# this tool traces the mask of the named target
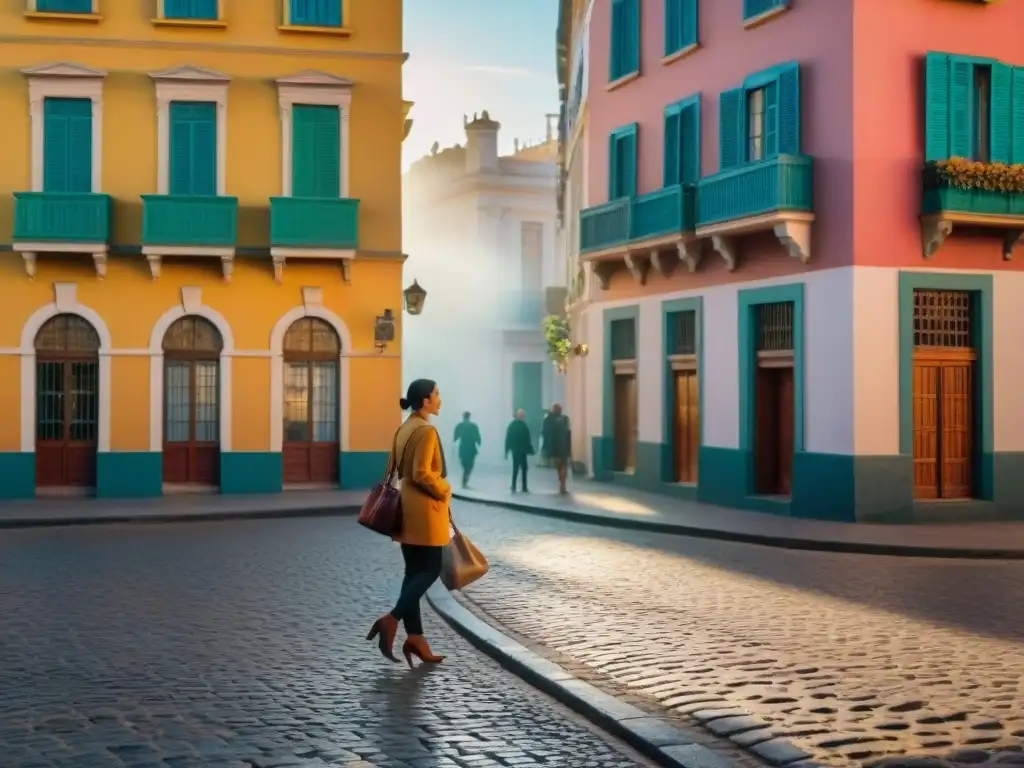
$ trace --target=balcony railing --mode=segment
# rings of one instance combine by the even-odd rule
[[[14,242],[83,243],[105,243],[110,239],[111,201],[110,195],[86,193],[19,192],[14,194],[15,205],[13,236]]]
[[[692,186],[672,185],[631,199],[623,198],[580,211],[580,251],[584,252],[604,249],[631,242],[688,231],[694,228],[694,212],[695,191]]]
[[[759,216],[779,211],[811,211],[813,207],[812,160],[809,156],[781,155],[774,158],[738,167],[701,179],[698,185],[698,205],[697,226],[701,227],[732,220]]]
[[[535,330],[539,333],[541,329],[541,322],[545,313],[545,292],[541,290],[509,290],[500,292],[499,299],[499,315],[501,327],[506,329],[519,330]]]
[[[979,189],[963,189],[939,185],[926,169],[922,200],[923,214],[935,214],[949,212],[983,215],[1006,216],[1024,216],[1024,193]]]
[[[234,196],[143,195],[143,216],[142,239],[144,245],[161,245],[181,247],[199,246],[218,247],[234,247],[237,238],[238,199]]]
[[[358,246],[358,217],[359,199],[328,198],[275,197],[270,199],[270,238],[272,247],[297,248],[352,249]]]

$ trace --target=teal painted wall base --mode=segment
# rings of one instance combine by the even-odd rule
[[[96,498],[137,498],[158,497],[162,495],[162,452],[101,452],[97,454]]]
[[[360,489],[369,488],[383,479],[387,466],[389,451],[376,451],[372,452],[340,452],[339,460],[340,488],[345,489]]]
[[[1,452],[0,457],[0,499],[26,499],[35,497],[35,453],[15,452]]]
[[[267,494],[281,492],[283,485],[281,452],[224,452],[220,458],[220,485],[222,494]]]

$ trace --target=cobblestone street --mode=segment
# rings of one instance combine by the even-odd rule
[[[359,527],[352,518],[50,529],[0,532],[0,768],[251,768],[505,766],[623,767],[650,764],[600,734],[475,651],[428,610],[427,631],[435,649],[449,656],[439,668],[415,670],[385,662],[362,635],[397,590],[399,556],[393,545]]]
[[[772,723],[775,731],[823,762],[871,762],[893,755],[929,755],[967,763],[995,760],[1023,764],[1024,726],[1024,616],[1018,607],[1024,590],[1024,563],[956,561],[793,551],[569,523],[522,513],[459,503],[455,517],[491,560],[493,572],[465,593],[482,612],[516,634],[586,668],[613,687],[640,695],[688,721],[697,712],[738,708]]]

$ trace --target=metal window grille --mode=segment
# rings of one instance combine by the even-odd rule
[[[692,355],[696,354],[697,345],[696,340],[696,312],[692,310],[673,313],[670,317],[670,354],[677,355]]]
[[[972,311],[971,293],[963,291],[948,291],[918,290],[914,293],[913,318],[914,347],[972,348],[972,327],[971,320]]]
[[[223,343],[220,333],[214,325],[203,317],[193,316],[185,316],[174,322],[165,334],[163,341],[163,350],[171,352],[207,352],[217,355],[222,351]]]
[[[757,352],[771,352],[792,351],[794,347],[794,302],[777,302],[759,305],[757,309]]]
[[[635,322],[632,318],[611,321],[611,352],[613,360],[630,360],[636,358],[636,345]]]
[[[284,352],[290,356],[294,353],[300,356],[304,353],[326,353],[336,355],[340,354],[340,341],[334,329],[326,322],[318,318],[305,318],[297,321],[291,325],[286,333],[283,346]]]

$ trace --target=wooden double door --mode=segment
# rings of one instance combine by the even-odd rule
[[[99,406],[99,362],[94,359],[43,360],[36,363],[36,486],[44,488],[68,487],[95,488]]]
[[[618,373],[614,375],[613,389],[614,393],[614,441],[613,470],[622,472],[635,470],[637,463],[638,422],[637,381],[635,373]]]
[[[219,466],[220,452],[219,433],[220,411],[219,405],[220,373],[218,361],[204,360],[171,360],[165,362],[165,412],[163,458],[163,482],[176,485],[219,486]]]
[[[795,426],[794,403],[794,373],[792,365],[758,365],[756,376],[755,399],[755,437],[754,450],[755,492],[762,495],[787,496],[791,494]]]
[[[912,397],[914,482],[914,497],[920,499],[966,499],[973,495],[974,442],[973,437],[974,401],[974,359],[971,350],[955,350],[941,356],[915,356],[913,366]]]
[[[672,425],[673,479],[679,483],[696,483],[698,478],[698,458],[701,439],[698,375],[696,370],[673,370],[672,375],[673,398]]]

